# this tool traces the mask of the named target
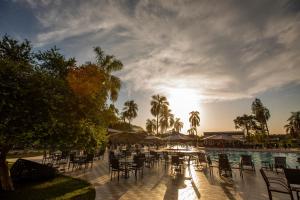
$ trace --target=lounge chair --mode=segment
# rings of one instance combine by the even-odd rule
[[[263,169],[260,169],[260,172],[267,186],[268,193],[269,197],[269,200],[272,200],[272,192],[288,194],[290,195],[291,200],[293,200],[293,196],[292,192],[290,188],[284,179],[274,177],[270,177],[266,176],[266,175]]]
[[[289,187],[291,191],[295,191],[297,195],[297,200],[299,200],[300,186],[300,169],[290,169],[284,168],[284,173],[287,180],[288,187]]]
[[[276,170],[281,169],[287,168],[286,159],[286,157],[274,157],[274,167],[277,174],[279,172]]]
[[[208,162],[209,161],[207,161],[205,153],[198,153],[197,156],[197,167],[199,167],[200,165],[202,168],[204,163],[207,168]]]
[[[255,166],[251,155],[241,155],[240,164],[240,174],[243,178],[243,170],[248,170],[255,171]]]
[[[228,158],[226,154],[219,154],[219,167],[218,165],[219,170],[219,174],[220,176],[224,175],[222,173],[226,174],[225,175],[225,176],[232,177],[232,171],[231,166],[229,162]]]

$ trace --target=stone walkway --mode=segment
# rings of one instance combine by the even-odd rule
[[[106,155],[104,159],[95,161],[93,167],[85,170],[77,170],[73,172],[69,172],[66,174],[79,178],[84,179],[92,183],[96,189],[96,199],[109,200],[136,200],[140,199],[145,200],[178,200],[176,199],[185,200],[201,199],[206,200],[237,200],[241,199],[250,200],[264,200],[268,199],[266,186],[258,170],[256,173],[252,172],[245,172],[243,180],[239,175],[239,171],[234,171],[232,179],[220,178],[215,168],[212,177],[207,170],[199,170],[192,165],[190,167],[186,167],[184,175],[174,175],[169,168],[165,169],[163,164],[156,165],[152,168],[144,168],[144,177],[138,177],[137,182],[135,179],[134,174],[131,174],[129,178],[120,177],[119,183],[116,177],[111,182]],[[273,198],[275,200],[279,200],[289,199],[288,195],[274,193]]]

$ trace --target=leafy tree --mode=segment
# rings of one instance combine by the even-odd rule
[[[234,119],[235,128],[238,129],[240,128],[243,129],[246,134],[247,138],[250,139],[250,130],[255,130],[256,128],[256,121],[255,116],[251,115],[248,115],[244,114],[243,116],[239,116]]]
[[[117,60],[113,58],[104,58],[102,62],[95,64],[90,63],[76,67],[74,58],[66,59],[56,48],[43,52],[33,53],[29,41],[19,42],[5,35],[0,42],[0,96],[1,100],[0,105],[0,178],[2,188],[6,190],[12,190],[13,186],[9,176],[6,160],[7,153],[16,145],[29,145],[33,143],[37,144],[46,148],[55,148],[62,149],[77,148],[91,151],[106,143],[106,132],[108,125],[117,119],[114,109],[106,104],[108,98],[116,100],[117,96],[118,87],[113,87],[114,81],[119,79],[109,74],[114,70],[122,68],[122,64]]]
[[[200,113],[197,111],[194,111],[190,112],[189,122],[190,122],[192,129],[193,127],[197,135],[197,127],[200,126],[200,115],[199,117]]]
[[[267,123],[268,119],[269,121],[270,115],[269,109],[266,108],[262,103],[260,99],[256,98],[253,102],[252,105],[251,110],[252,108],[252,113],[253,113],[256,119],[259,123],[260,124],[260,128],[263,132],[267,132],[268,136],[269,135],[269,131]]]
[[[183,122],[180,121],[180,118],[176,118],[174,123],[174,127],[175,131],[180,132],[183,127]]]
[[[138,105],[132,100],[128,101],[127,100],[124,104],[124,110],[123,108],[125,116],[128,120],[129,121],[129,125],[131,124],[131,120],[137,117]]]
[[[161,110],[160,117],[160,119],[159,124],[161,129],[161,133],[165,132],[168,128],[173,126],[174,124],[174,116],[171,112],[171,110],[167,107],[169,106],[163,106]]]
[[[156,117],[156,124],[157,122],[156,129],[156,134],[158,134],[159,124],[159,116],[162,110],[162,108],[169,105],[169,102],[168,102],[166,97],[164,96],[157,95],[153,95],[152,97],[151,104],[151,110],[150,110],[152,115],[155,117]]]
[[[300,111],[296,111],[298,112],[292,112],[290,117],[289,117],[287,121],[288,121],[288,125],[287,123],[284,127],[285,128],[287,133],[291,135],[292,137],[296,138],[300,136]]]
[[[146,129],[148,133],[151,133],[155,132],[156,128],[156,120],[154,119],[150,120],[152,119],[147,119],[146,122]]]
[[[94,50],[96,54],[96,63],[99,68],[105,73],[106,80],[102,84],[105,85],[107,93],[110,97],[110,99],[114,102],[117,100],[120,88],[121,88],[121,82],[119,78],[111,74],[114,72],[121,70],[123,67],[123,65],[121,61],[117,59],[112,55],[105,55],[103,50],[99,47],[95,47]]]

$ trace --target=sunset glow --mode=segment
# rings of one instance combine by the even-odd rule
[[[190,127],[189,122],[189,113],[196,110],[200,112],[200,116],[203,116],[203,113],[201,111],[201,96],[196,94],[198,93],[197,92],[191,89],[185,88],[177,88],[173,89],[170,89],[169,92],[168,97],[170,105],[170,107],[173,112],[175,116],[180,118],[184,124],[183,130],[181,130],[185,133],[189,128]]]

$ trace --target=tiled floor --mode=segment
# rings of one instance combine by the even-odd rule
[[[186,167],[184,175],[174,175],[169,168],[165,169],[163,164],[156,165],[152,168],[144,168],[144,177],[138,177],[138,180],[136,181],[133,173],[128,179],[121,177],[118,183],[117,177],[111,181],[106,156],[105,156],[104,160],[95,161],[92,169],[81,170],[77,170],[73,172],[68,172],[67,174],[87,180],[95,186],[96,190],[96,199],[109,200],[125,199],[132,200],[142,199],[143,200],[158,200],[162,199],[167,200],[191,200],[195,199],[212,200],[236,200],[240,199],[251,200],[263,200],[268,198],[266,187],[258,170],[256,173],[250,171],[245,173],[243,180],[239,175],[239,171],[234,171],[233,177],[232,179],[220,178],[215,168],[214,173],[211,177],[207,169],[199,170],[192,165]],[[274,200],[289,199],[289,196],[284,194],[273,194]]]

